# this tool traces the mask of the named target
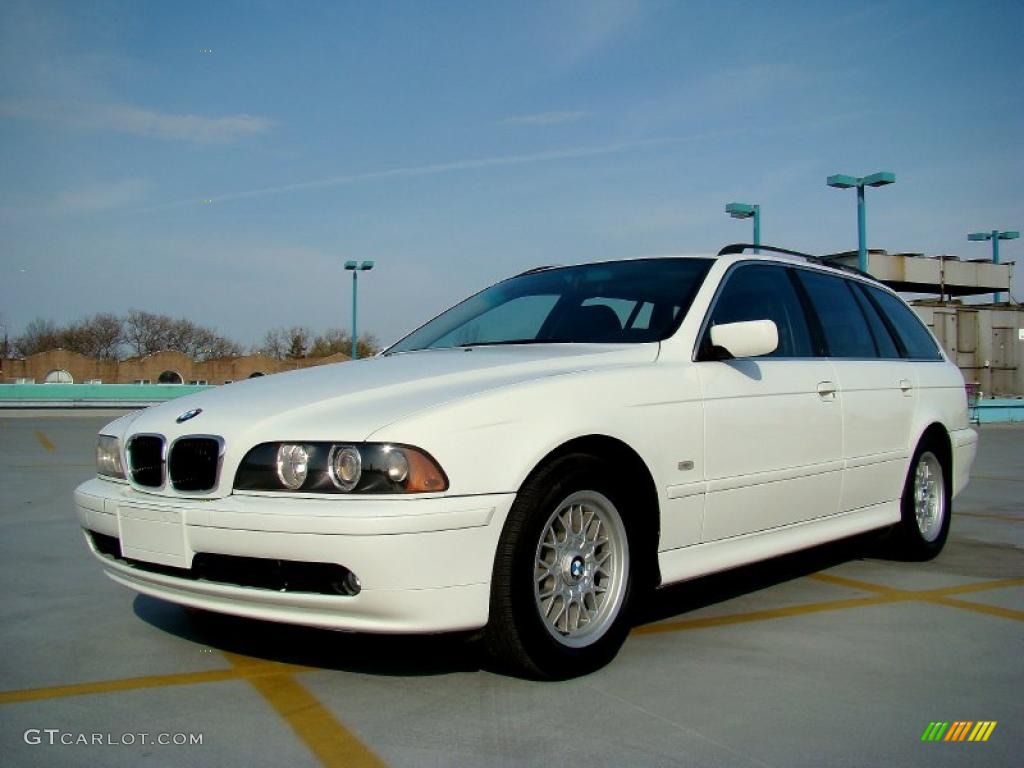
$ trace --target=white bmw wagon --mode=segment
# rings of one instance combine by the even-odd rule
[[[504,667],[535,678],[564,678],[594,670],[614,657],[631,627],[630,606],[647,590],[876,529],[890,529],[903,557],[924,560],[941,551],[949,530],[952,498],[966,486],[978,436],[969,426],[963,377],[912,310],[896,294],[863,274],[798,254],[764,255],[729,246],[716,257],[651,258],[535,269],[495,284],[441,314],[374,358],[280,374],[213,389],[122,417],[100,431],[97,450],[98,475],[75,490],[75,506],[89,546],[112,580],[145,594],[195,608],[266,620],[361,632],[418,634],[477,629],[489,653]]]

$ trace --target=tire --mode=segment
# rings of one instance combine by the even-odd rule
[[[944,465],[941,452],[931,443],[922,443],[916,450],[911,462],[901,501],[901,521],[897,526],[894,541],[897,555],[903,559],[917,561],[930,560],[939,554],[944,546],[948,535],[952,510],[949,468]]]
[[[613,471],[606,463],[585,453],[559,458],[530,478],[517,495],[497,547],[492,581],[489,622],[484,631],[484,643],[489,655],[510,673],[538,679],[565,679],[589,673],[605,665],[618,653],[631,627],[629,605],[634,582],[630,529],[621,512],[626,495],[609,478]]]

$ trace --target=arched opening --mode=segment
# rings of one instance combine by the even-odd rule
[[[183,378],[177,371],[167,370],[160,374],[157,380],[159,384],[183,384]]]
[[[60,383],[65,384],[74,383],[73,377],[69,371],[62,369],[48,371],[45,377],[44,383]]]
[[[248,378],[252,378],[261,377],[265,375],[264,373],[259,371],[256,371],[251,374],[250,374]]]

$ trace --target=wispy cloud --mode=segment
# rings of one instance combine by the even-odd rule
[[[150,183],[139,179],[124,179],[60,192],[47,208],[48,212],[60,215],[98,212],[140,203],[144,199],[150,188]]]
[[[568,64],[575,64],[587,59],[601,51],[632,29],[638,26],[644,17],[646,8],[639,0],[578,0],[574,2],[559,1],[548,4],[548,12],[542,15],[545,25],[544,36],[558,53],[558,57]]]
[[[506,125],[519,125],[536,126],[551,125],[575,122],[590,117],[592,113],[580,110],[572,111],[556,111],[508,117],[500,121],[499,124]]]
[[[600,145],[577,146],[533,153],[493,156],[442,163],[402,167],[333,176],[319,179],[212,196],[215,204],[346,185],[359,182],[427,176],[508,166],[515,166],[616,154],[647,148],[696,142],[741,134],[751,131],[749,127],[736,128],[679,136],[657,137]],[[159,204],[142,210],[151,211],[194,204],[198,204],[198,200],[188,199]]]
[[[178,114],[140,108],[124,104],[82,105],[30,100],[0,103],[0,114],[12,117],[56,121],[77,127],[104,132],[117,132],[170,140],[179,140],[206,143],[227,142],[241,137],[265,133],[272,128],[273,122],[266,118],[244,114],[211,117],[191,114]]]

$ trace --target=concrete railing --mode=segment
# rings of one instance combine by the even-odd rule
[[[143,407],[208,389],[208,385],[136,384],[0,384],[0,409],[7,408],[126,408]]]
[[[995,423],[1024,422],[1024,399],[1016,398],[996,398],[992,399],[983,399],[978,401],[971,414],[973,420],[978,423]]]

